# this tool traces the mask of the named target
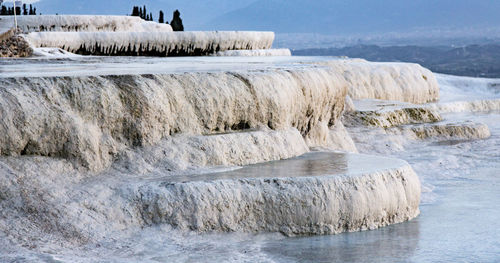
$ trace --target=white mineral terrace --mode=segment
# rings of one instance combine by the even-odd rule
[[[271,48],[274,38],[274,32],[229,31],[219,31],[155,32],[135,32],[33,32],[25,35],[26,40],[35,48],[44,47],[51,47],[60,48],[73,53],[88,55],[116,55],[139,56],[181,56],[208,55],[216,53],[217,51],[267,49]]]
[[[387,134],[403,135],[407,138],[418,139],[440,140],[447,139],[463,140],[484,139],[490,137],[490,132],[487,125],[480,123],[475,123],[470,121],[462,122],[457,122],[444,119],[440,113],[446,113],[446,107],[449,107],[449,103],[440,104],[438,103],[420,105],[395,101],[374,100],[370,98],[363,100],[355,100],[353,103],[353,109],[345,113],[343,121],[347,127],[368,126],[383,128]],[[472,105],[476,102],[461,102],[461,104],[468,105]],[[495,100],[491,100],[490,103],[494,104]],[[462,111],[459,107],[457,111]]]
[[[337,71],[343,71],[345,79],[350,83],[349,96],[353,99],[374,99],[398,101],[414,103],[425,103],[439,100],[439,87],[436,79],[433,73],[417,64],[407,63],[379,63],[375,62],[367,63],[362,59],[352,59],[347,63],[320,62],[328,65]]]
[[[316,62],[324,61],[339,60],[335,58],[321,57],[289,57],[285,56],[273,57],[178,57],[166,58],[144,57],[109,57],[87,56],[70,56],[62,60],[55,60],[48,58],[34,58],[15,60],[0,60],[0,77],[20,77],[31,76],[35,77],[66,76],[88,76],[105,75],[174,74],[178,74],[188,72],[213,72],[236,71],[263,71],[269,69],[283,69],[326,68],[326,66],[316,65]]]
[[[245,57],[254,56],[291,56],[291,51],[288,49],[259,49],[255,50],[236,50],[220,51],[213,55],[218,56],[247,56]]]
[[[331,152],[337,150],[356,152],[356,147],[341,121],[347,92],[369,98],[375,89],[378,97],[393,98],[414,103],[438,100],[437,82],[427,70],[415,64],[372,63],[360,60],[300,57],[194,57],[186,58],[90,57],[72,56],[63,58],[4,59],[0,61],[0,131],[0,197],[0,229],[16,242],[28,247],[49,244],[71,248],[86,244],[96,244],[109,237],[117,237],[129,229],[166,225],[182,231],[217,232],[278,232],[288,235],[318,235],[372,229],[409,220],[419,215],[420,187],[419,178],[405,161],[364,155]],[[367,73],[363,81],[358,81],[352,76]],[[310,152],[313,148],[329,152]],[[48,238],[46,232],[55,233]]]
[[[223,261],[225,256],[205,257],[208,252],[218,254],[221,247],[232,249],[227,237],[241,234],[254,249],[237,255],[250,255],[250,262],[263,261],[251,254],[262,250],[257,241],[267,235],[279,236],[279,246],[287,246],[282,262],[288,262],[294,239],[282,236],[336,234],[341,232],[373,229],[413,219],[430,206],[419,207],[421,197],[432,198],[432,177],[438,188],[445,176],[461,177],[461,170],[468,168],[464,152],[471,141],[489,150],[477,161],[492,171],[493,177],[498,169],[498,116],[482,124],[487,118],[458,117],[447,112],[497,110],[500,93],[498,82],[433,74],[419,65],[400,63],[373,63],[362,60],[313,57],[201,57],[164,58],[79,56],[51,49],[41,49],[38,54],[50,53],[56,58],[0,59],[0,212],[0,261],[23,261],[26,251],[40,255],[34,261],[48,260],[74,262],[74,252],[85,262],[99,261],[86,253],[92,251],[97,259],[116,258],[110,262],[122,262],[130,254],[151,255],[151,261],[164,261],[180,255],[199,253],[201,259],[183,261]],[[367,243],[374,243],[378,253],[392,258],[391,248],[380,251],[378,245],[399,246],[393,239],[402,235],[393,228],[418,226],[456,205],[458,212],[441,220],[452,224],[463,212],[462,202],[444,203],[434,214],[384,229],[377,234],[390,236],[368,239],[358,236],[363,243],[351,243],[352,234],[337,237],[358,248],[365,248]],[[491,201],[498,191],[481,198],[484,193],[467,182],[457,195],[462,197]],[[455,234],[438,224],[427,231],[428,240],[455,240]],[[323,237],[307,237],[300,251],[315,254]],[[454,229],[466,229],[482,218],[470,214],[467,225],[460,224]],[[447,95],[458,98],[439,100],[438,80]],[[456,151],[447,154],[439,145],[456,145]],[[409,235],[414,249],[422,240]],[[405,161],[396,158],[418,160],[413,168]],[[368,262],[372,254],[356,253]],[[450,173],[443,167],[457,165]],[[494,189],[495,181],[483,181]],[[399,152],[391,158],[379,156]],[[489,96],[474,96],[474,92],[483,93]],[[68,257],[43,257],[60,254]],[[496,238],[487,242],[497,245]],[[166,251],[167,257],[156,257]]]
[[[363,100],[355,100],[353,104],[354,110],[345,113],[345,125],[355,125],[362,124],[372,126],[387,128],[414,123],[429,123],[441,121],[442,119],[438,110],[432,108],[427,105],[420,105],[395,101],[388,101],[380,100],[367,99]]]
[[[288,235],[305,234],[331,234],[349,231],[373,229],[390,224],[405,221],[415,217],[419,214],[420,184],[418,178],[409,165],[402,160],[355,154],[313,152],[296,158],[253,165],[225,172],[190,176],[178,176],[153,179],[138,187],[143,204],[155,210],[143,211],[143,217],[149,223],[168,223],[182,228],[206,231],[210,230],[237,231],[266,231],[281,232]]]
[[[279,69],[284,70],[293,69],[304,70],[315,68],[330,69],[340,74],[348,81],[349,93],[353,99],[372,98],[404,101],[412,103],[421,103],[439,100],[439,88],[436,80],[431,72],[417,64],[397,63],[376,63],[358,59],[344,59],[329,57],[298,57],[294,56],[258,57],[177,57],[173,58],[135,57],[120,57],[74,56],[68,55],[64,61],[39,58],[16,60],[0,60],[0,77],[20,77],[29,76],[38,77],[61,76],[80,76],[146,74],[176,74],[188,72],[258,71],[273,70]],[[362,78],[362,80],[358,80],[355,76]],[[424,80],[423,76],[427,76]]]
[[[117,32],[171,32],[172,30],[171,26],[167,24],[161,24],[150,21],[146,21],[138,17],[128,16],[116,16],[80,15],[39,15],[35,16],[18,16],[18,26],[24,33],[49,31],[54,32]],[[13,24],[13,16],[2,16],[0,22],[0,24]]]
[[[171,26],[150,21],[146,21],[138,17],[126,16],[58,15],[45,15],[41,16],[19,16],[18,26],[26,39],[33,48],[59,48],[69,52],[85,55],[160,56],[189,56],[210,55],[230,50],[263,50],[270,49],[274,40],[274,32],[228,31],[207,31],[197,32],[193,31],[179,32],[172,32]],[[257,51],[250,53],[240,53],[247,55],[270,55],[274,54],[289,55],[290,51]],[[3,16],[0,20],[0,29],[13,27],[13,17]],[[226,55],[235,55],[235,53],[229,53]]]

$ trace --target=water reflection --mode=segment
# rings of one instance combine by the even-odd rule
[[[153,179],[155,181],[160,181],[165,184],[194,181],[206,181],[232,179],[267,178],[296,177],[308,177],[332,175],[353,176],[368,173],[378,172],[382,170],[399,168],[407,164],[406,162],[398,159],[366,155],[330,152],[311,152],[301,156],[289,159],[245,166],[239,169],[230,169],[229,171],[219,172],[215,169],[213,173],[169,176]]]
[[[205,181],[231,179],[266,178],[295,177],[334,175],[346,174],[356,168],[352,167],[358,160],[351,158],[349,154],[328,152],[311,152],[295,158],[245,166],[241,168],[223,172],[206,173],[196,175],[176,176],[162,177],[161,182],[168,183],[194,181]]]
[[[352,233],[345,233],[333,236],[304,237],[292,238],[286,240],[286,242],[280,241],[272,241],[265,244],[263,249],[271,258],[281,262],[289,261],[300,262],[404,262],[413,255],[418,246],[420,234],[419,230],[420,226],[419,219],[408,222],[394,225],[373,231],[368,231]]]

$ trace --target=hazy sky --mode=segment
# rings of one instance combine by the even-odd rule
[[[22,2],[22,3],[29,4],[35,3],[41,1],[39,0],[25,0],[23,1]],[[3,0],[4,3],[9,3],[14,2],[14,0]]]
[[[202,26],[210,21],[223,14],[247,6],[256,0],[159,0],[132,1],[120,0],[84,0],[80,1],[74,0],[40,0],[36,5],[38,10],[44,14],[108,14],[123,15],[131,13],[133,5],[147,5],[148,12],[152,12],[155,19],[157,19],[159,10],[163,10],[169,18],[175,9],[180,9],[185,25],[190,28]]]
[[[156,0],[136,1],[114,0],[40,0],[36,5],[38,12],[45,14],[108,14],[125,15],[131,12],[132,6],[146,4],[150,13],[157,19],[159,9],[165,10],[166,18],[170,18],[173,11],[179,8],[186,30],[269,30],[281,33],[357,34],[379,32],[406,32],[410,30],[419,31],[425,34],[426,30],[439,28],[467,30],[472,31],[485,28],[498,28],[500,24],[500,0]]]

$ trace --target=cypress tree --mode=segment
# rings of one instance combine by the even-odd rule
[[[154,19],[152,13],[150,13],[149,17],[149,21],[153,21]]]
[[[147,20],[147,12],[145,4],[143,7],[143,17],[142,18],[146,20]]]
[[[139,10],[138,6],[134,6],[133,9],[131,16],[139,16]]]
[[[170,24],[171,24],[173,31],[184,31],[184,29],[183,25],[182,20],[180,17],[180,12],[177,10],[175,10],[173,14],[173,18]]]
[[[26,4],[23,4],[23,15],[28,15],[28,10]]]
[[[162,10],[160,10],[159,13],[159,18],[158,23],[159,23],[163,24],[164,22],[164,14]]]
[[[34,7],[33,11],[33,15],[36,15],[36,7]],[[40,15],[41,15],[41,14],[40,13]]]
[[[7,8],[6,7],[2,5],[0,12],[0,15],[7,15]]]
[[[143,18],[143,11],[142,7],[140,7],[139,12],[139,17],[142,18]]]
[[[29,15],[33,15],[33,8],[31,4],[30,3]]]
[[[15,11],[17,16],[18,14],[18,16],[21,15],[21,7],[17,6],[16,5]]]

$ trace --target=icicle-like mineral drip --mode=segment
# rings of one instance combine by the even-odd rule
[[[87,55],[139,55],[172,56],[209,55],[219,51],[236,50],[244,50],[267,49],[271,48],[274,38],[274,33],[270,32],[228,31],[209,31],[205,32],[156,32],[153,34],[149,32],[47,32],[31,33],[26,36],[27,40],[36,48],[41,47],[45,47],[60,48],[73,53]],[[118,50],[115,52],[110,52],[110,50]]]

